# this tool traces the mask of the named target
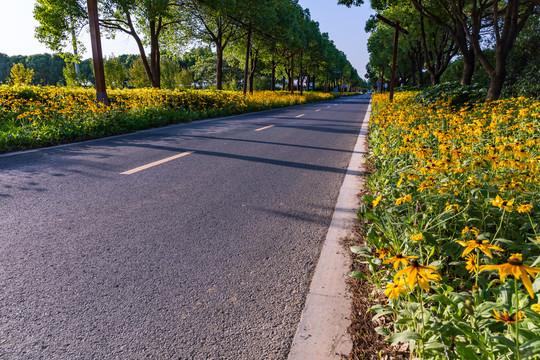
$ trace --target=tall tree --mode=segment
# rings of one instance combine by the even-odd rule
[[[85,51],[82,44],[77,38],[77,33],[83,28],[87,21],[86,9],[83,3],[77,0],[36,0],[34,8],[34,18],[38,21],[38,25],[35,29],[36,38],[50,49],[61,54],[61,55],[67,63],[73,63],[77,73],[79,72],[80,54]],[[70,46],[72,49],[72,53],[67,50]]]
[[[507,72],[506,67],[508,56],[519,33],[535,10],[540,9],[540,2],[531,0],[495,0],[491,1],[485,0],[471,0],[471,8],[464,12],[457,0],[448,0],[473,47],[476,56],[484,69],[491,78],[486,100],[490,101],[498,99],[502,91]],[[494,41],[495,59],[494,63],[490,60],[481,44],[483,39],[480,29],[487,23]]]
[[[229,14],[234,12],[235,4],[231,2],[217,6],[213,3],[202,3],[198,1],[186,1],[187,16],[188,20],[186,30],[192,41],[198,40],[204,43],[213,45],[216,50],[217,61],[216,66],[216,90],[223,90],[223,67],[224,51],[228,45],[236,39],[240,32],[239,23]]]

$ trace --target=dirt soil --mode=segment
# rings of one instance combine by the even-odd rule
[[[373,314],[368,310],[372,307],[378,304],[385,304],[387,300],[383,290],[379,289],[374,285],[363,279],[355,279],[349,278],[348,283],[352,297],[352,305],[351,324],[348,329],[353,342],[353,348],[351,354],[343,359],[356,360],[381,360],[395,359],[398,360],[410,358],[407,346],[393,347],[385,340],[385,336],[378,334],[375,329],[380,326],[384,326],[391,329],[392,319],[389,317],[381,317],[374,321],[372,320]],[[358,219],[355,230],[353,235],[343,241],[343,245],[347,248],[354,246],[366,246],[365,238],[360,225],[366,225],[365,220]],[[369,276],[370,272],[368,265],[360,263],[357,256],[350,251],[351,259],[351,271],[359,271]],[[374,169],[373,165],[367,161],[364,170],[366,174],[371,173]],[[363,196],[370,191],[362,186],[361,191],[358,195],[359,201],[363,201]],[[366,154],[369,150],[369,146],[366,143]]]

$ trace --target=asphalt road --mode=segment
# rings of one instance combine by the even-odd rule
[[[0,359],[286,359],[337,198],[369,99],[363,96],[164,128],[145,132],[0,158]]]

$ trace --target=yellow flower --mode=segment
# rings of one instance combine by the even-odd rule
[[[532,310],[537,312],[540,313],[540,304],[533,304],[532,306],[531,304],[531,308]]]
[[[459,244],[465,248],[462,254],[462,258],[473,250],[477,248],[484,253],[490,258],[493,258],[491,250],[503,251],[505,250],[498,246],[489,244],[488,240],[475,239],[477,240],[472,240],[464,242],[465,241],[455,241]]]
[[[471,227],[470,229],[467,225],[462,231],[462,236],[466,236],[468,233],[472,233],[476,238],[479,234],[479,230],[475,227]]]
[[[396,301],[399,297],[400,293],[402,293],[406,294],[406,289],[405,284],[403,279],[399,279],[393,283],[390,283],[386,285],[386,289],[384,293],[385,295],[389,297],[389,299],[396,299]]]
[[[459,212],[460,206],[457,204],[451,204],[447,203],[445,209],[445,211],[448,211],[454,209]]]
[[[535,273],[540,273],[540,268],[533,267],[523,264],[522,258],[522,254],[516,253],[517,254],[512,254],[507,263],[499,265],[484,265],[480,267],[480,272],[487,270],[499,270],[499,276],[503,282],[507,275],[513,275],[517,279],[521,279],[531,298],[534,298],[534,294],[531,281],[529,275],[534,278]]]
[[[524,313],[520,311],[518,311],[517,316],[511,315],[510,316],[504,308],[503,310],[503,314],[498,313],[497,311],[493,309],[494,315],[492,316],[498,320],[496,321],[500,321],[506,323],[513,323],[517,322],[522,321],[524,317]]]
[[[397,184],[398,189],[401,185],[403,180],[403,175],[404,174],[400,175],[400,178]]]
[[[400,253],[398,253],[393,257],[384,261],[383,260],[383,264],[393,263],[395,270],[397,270],[399,266],[399,264],[403,264],[405,266],[409,265],[408,264],[408,260],[406,259],[415,259],[419,257],[415,256],[406,256]]]
[[[397,199],[395,205],[399,205],[406,202],[411,203],[412,201],[412,196],[409,194],[406,195],[402,197]]]
[[[373,208],[375,208],[379,203],[382,198],[382,194],[378,196],[377,197],[376,199],[372,201]]]
[[[521,204],[517,207],[517,211],[520,213],[528,213],[532,210],[533,206],[532,204]]]
[[[379,256],[378,257],[379,259],[383,259],[385,257],[390,255],[392,250],[392,248],[384,248],[382,249],[376,250],[376,252]]]
[[[492,203],[493,205],[498,207],[502,210],[505,210],[509,212],[512,212],[513,208],[513,204],[515,199],[507,200],[503,200],[498,194],[495,199]]]
[[[413,241],[419,241],[423,239],[423,235],[422,233],[418,233],[418,234],[413,235],[409,238]]]
[[[441,280],[440,275],[436,272],[436,268],[431,266],[421,266],[416,259],[413,259],[410,266],[409,266],[395,274],[394,281],[396,281],[402,276],[406,275],[405,283],[410,287],[411,291],[417,282],[419,286],[427,292],[429,289],[429,280],[437,281]]]
[[[478,273],[479,268],[478,267],[478,263],[476,255],[470,254],[469,254],[464,258],[467,260],[466,263],[466,269],[471,273],[473,272]]]

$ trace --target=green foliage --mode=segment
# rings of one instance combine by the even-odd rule
[[[131,66],[128,71],[129,79],[129,84],[131,87],[138,88],[150,87],[151,85],[146,75],[144,66],[140,58],[133,62]]]
[[[181,83],[180,78],[182,70],[180,64],[176,61],[167,58],[163,58],[161,62],[162,71],[161,72],[161,82],[162,88],[172,90],[181,87]]]
[[[450,106],[459,108],[467,104],[483,101],[487,93],[487,89],[478,85],[469,85],[464,86],[457,83],[443,83],[438,85],[429,87],[425,89],[419,94],[414,97],[415,101],[420,104],[430,105],[444,98],[450,100]]]
[[[23,87],[12,87],[3,84],[0,88],[0,152],[12,151],[47,146],[102,137],[182,122],[270,109],[330,99],[336,95],[317,93],[307,93],[303,96],[293,96],[285,92],[270,92],[256,93],[252,96],[243,97],[240,92],[200,90],[178,91],[148,89],[138,90],[128,89],[108,91],[110,107],[99,107],[95,101],[96,91],[80,88],[40,87],[33,86]]]
[[[74,64],[66,64],[66,65],[63,69],[63,73],[66,83],[67,86],[70,87],[82,86],[82,81],[80,75],[76,72]]]
[[[178,77],[178,80],[181,87],[189,89],[193,86],[193,77],[191,73],[188,69],[182,68]]]
[[[540,261],[538,195],[538,182],[532,179],[538,172],[538,162],[534,160],[540,149],[538,122],[539,102],[523,98],[506,99],[491,103],[476,103],[457,113],[446,99],[426,105],[412,99],[413,93],[397,93],[392,104],[385,95],[374,95],[370,131],[370,157],[376,170],[365,179],[372,195],[366,195],[358,213],[367,247],[352,247],[351,251],[359,256],[359,262],[370,264],[369,281],[377,285],[390,299],[371,308],[374,320],[384,316],[391,320],[386,327],[377,329],[391,344],[409,343],[410,358],[444,360],[479,359],[484,360],[537,359],[539,354],[540,314],[538,302],[540,279],[536,274]],[[512,276],[504,276],[503,269],[516,269]],[[364,278],[358,272],[351,277]],[[431,271],[435,274],[427,284]],[[450,93],[456,87],[449,85]]]
[[[126,81],[128,77],[128,72],[125,66],[121,64],[119,58],[115,57],[110,58],[105,60],[104,63],[105,81],[108,88],[115,89],[120,89],[124,88]]]
[[[24,65],[20,63],[15,63],[11,69],[10,74],[10,83],[16,86],[27,86],[31,83],[34,76],[34,69],[27,69]]]

